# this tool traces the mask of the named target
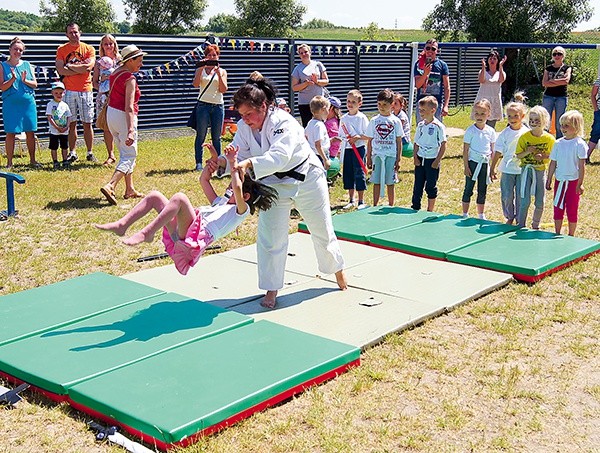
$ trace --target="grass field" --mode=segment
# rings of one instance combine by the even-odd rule
[[[189,452],[372,452],[412,451],[451,452],[476,451],[570,451],[597,452],[600,441],[600,362],[598,345],[600,336],[600,256],[596,255],[532,285],[514,283],[408,331],[389,336],[383,343],[364,352],[361,366],[282,405],[270,409],[182,451]],[[134,204],[121,198],[124,187],[118,187],[119,205],[109,206],[98,190],[110,178],[111,170],[79,162],[72,171],[51,172],[49,154],[45,149],[41,157],[46,169],[34,172],[25,166],[26,158],[17,159],[16,171],[26,177],[26,184],[15,187],[19,217],[0,223],[0,296],[98,271],[119,275],[166,264],[166,260],[137,263],[136,258],[163,252],[159,242],[128,249],[114,237],[94,229],[93,223],[113,221]],[[122,449],[96,443],[85,425],[88,417],[34,393],[25,392],[26,400],[13,410],[0,410],[0,452],[116,452]],[[137,189],[147,192],[155,188],[169,195],[181,190],[189,195],[194,205],[206,204],[193,171],[193,138],[188,135],[164,140],[142,140],[135,176]],[[443,162],[437,212],[459,213],[463,182],[461,137],[452,138]],[[596,206],[600,196],[600,154],[599,150],[586,170],[585,194],[581,203],[578,236],[600,241],[600,212]],[[256,223],[254,218],[220,243],[223,251],[256,242]],[[403,159],[396,193],[397,205],[408,206],[412,187],[411,161]],[[585,111],[587,134],[591,118],[588,87],[572,87],[570,104]],[[498,183],[490,187],[486,212],[489,219],[502,221]],[[453,109],[445,124],[464,129],[470,124],[467,109]],[[332,206],[347,200],[339,179],[330,191]],[[543,219],[544,229],[551,230],[551,201],[547,199]],[[214,181],[221,192],[229,179]],[[103,146],[96,146],[96,155],[105,157]],[[0,187],[0,200],[4,204],[5,190]],[[290,232],[295,231],[296,220],[291,221]],[[392,269],[389,278],[403,269]]]

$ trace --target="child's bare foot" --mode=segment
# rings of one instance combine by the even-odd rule
[[[267,291],[266,295],[265,296],[261,302],[260,305],[266,308],[272,309],[275,308],[277,301],[276,302],[277,291]]]
[[[154,235],[149,235],[143,232],[143,231],[139,231],[141,232],[136,233],[128,238],[122,240],[123,243],[131,246],[139,244],[143,242],[147,242],[149,243],[153,242],[154,238]]]
[[[110,222],[112,223],[100,224],[95,224],[95,227],[101,230],[108,231],[113,233],[119,236],[123,236],[126,233],[127,227],[126,227],[118,222]]]
[[[348,286],[345,274],[343,270],[341,270],[337,272],[336,271],[335,275],[337,283],[339,287],[342,291],[347,290]]]

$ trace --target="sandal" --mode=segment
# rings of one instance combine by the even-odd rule
[[[144,194],[140,192],[136,191],[132,192],[134,193],[124,195],[124,199],[136,198],[140,198],[144,197]]]
[[[114,157],[108,157],[103,163],[102,165],[106,167],[111,167],[115,164],[116,160]]]
[[[117,205],[117,202],[116,197],[114,191],[109,184],[100,189],[101,192],[105,197],[111,205]]]

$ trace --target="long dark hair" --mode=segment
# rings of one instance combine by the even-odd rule
[[[490,57],[495,56],[497,60],[496,70],[499,71],[500,65],[500,57],[498,51],[495,49],[491,49],[487,56],[485,61],[486,63],[486,70],[489,74],[490,69],[489,62]]]
[[[242,185],[242,191],[245,195],[247,193],[251,196],[247,201],[250,208],[250,213],[253,214],[256,210],[263,211],[269,210],[278,197],[278,193],[276,189],[253,179],[248,175],[246,175]]]

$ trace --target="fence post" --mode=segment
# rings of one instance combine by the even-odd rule
[[[288,78],[288,91],[290,94],[290,109],[293,115],[295,111],[295,101],[296,97],[293,91],[292,86],[292,80],[291,75],[294,68],[295,43],[295,39],[288,39],[289,46],[288,53],[288,74],[291,74]]]
[[[355,48],[356,52],[355,53],[354,76],[354,84],[356,89],[360,90],[360,56],[361,42],[359,41],[355,41]]]
[[[418,57],[418,52],[419,42],[412,42],[408,45],[412,48],[411,59],[409,73],[410,80],[409,85],[409,96],[408,111],[408,115],[412,122],[412,116],[415,99],[415,79],[413,75],[413,69]]]

